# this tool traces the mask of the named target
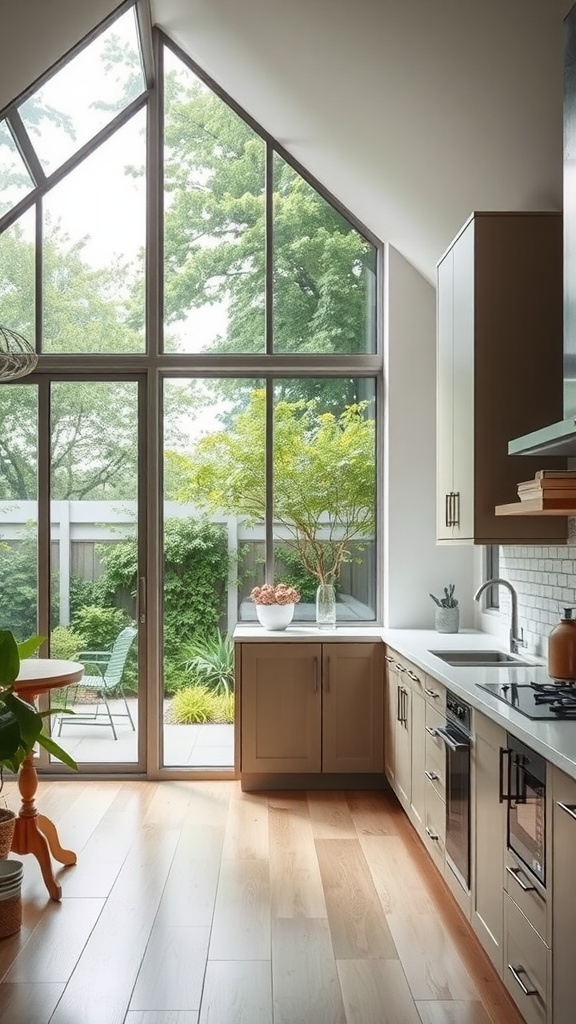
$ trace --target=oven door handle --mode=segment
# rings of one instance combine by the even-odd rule
[[[511,797],[510,792],[504,794],[504,776],[505,772],[504,763],[506,757],[510,758],[511,752],[510,748],[505,748],[499,747],[499,802],[502,803],[505,801],[510,802],[512,798]],[[508,790],[510,787],[510,763],[508,760],[507,770]]]
[[[446,746],[453,751],[461,751],[468,750],[470,746],[470,742],[460,742],[453,739],[447,731],[447,730],[441,727],[436,727],[436,735],[440,737]]]

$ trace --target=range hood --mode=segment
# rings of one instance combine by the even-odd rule
[[[508,455],[539,455],[576,457],[576,4],[564,20],[563,184],[563,413],[564,419],[508,442]]]

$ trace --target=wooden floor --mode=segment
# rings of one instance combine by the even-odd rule
[[[38,806],[57,823],[63,845],[78,851],[78,865],[58,872],[63,890],[62,904],[48,900],[35,859],[25,855],[23,928],[17,935],[0,940],[0,1024],[426,1024],[519,1024],[519,1017],[392,795],[377,793],[242,793],[237,782],[90,782],[74,781],[40,783]],[[9,805],[18,808],[14,786],[4,786]]]

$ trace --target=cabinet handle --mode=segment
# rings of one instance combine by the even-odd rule
[[[319,657],[315,656],[314,660],[315,664],[315,668],[314,683],[313,692],[318,692],[319,686],[320,664]]]
[[[399,684],[397,684],[397,722],[402,723],[401,712],[401,688]]]
[[[525,995],[530,996],[539,995],[535,988],[530,989],[525,985],[520,976],[522,974],[528,977],[524,968],[520,966],[515,969],[511,964],[507,964],[508,968]]]
[[[436,737],[437,733],[436,729],[432,727],[426,727],[426,731],[430,736],[435,737]]]
[[[557,806],[562,810],[567,813],[570,817],[576,820],[576,805],[565,804],[561,802],[557,801]]]
[[[432,841],[439,841],[440,837],[439,834],[435,833],[429,826],[426,826],[425,829],[426,833]]]
[[[409,670],[407,670],[407,675],[408,673],[409,678],[415,682],[420,683],[421,681],[417,675]]]
[[[445,496],[445,525],[446,527],[450,526],[449,517],[450,519],[450,497],[448,493]]]
[[[385,655],[385,659],[388,663],[392,663],[395,661],[394,657],[389,655]]]
[[[396,670],[397,668],[398,672],[403,673],[407,671],[405,667],[399,663],[396,663]]]
[[[460,492],[454,492],[454,510],[453,521],[452,525],[456,526],[460,526]]]
[[[526,885],[522,880],[520,876],[521,872],[521,868],[513,868],[506,864],[506,871],[513,877],[520,887],[524,892],[536,891],[536,887],[532,885]]]
[[[509,757],[511,753],[511,749],[499,747],[499,803],[509,802],[511,798],[510,793],[504,793],[504,763],[505,757]],[[508,780],[509,778],[509,762],[508,764]]]
[[[424,773],[426,777],[427,778],[431,781],[435,781],[439,779],[439,775],[436,772],[432,771],[425,770]]]
[[[428,688],[425,688],[424,692],[426,694],[434,699],[438,699],[440,695],[440,694],[433,690]]]
[[[331,656],[328,656],[327,661],[326,674],[324,684],[324,688],[325,692],[330,693],[330,678],[331,660]]]

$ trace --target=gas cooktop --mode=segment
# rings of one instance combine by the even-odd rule
[[[548,683],[537,683],[533,682],[524,684],[509,683],[495,683],[477,684],[480,688],[485,690],[526,716],[532,719],[558,720],[563,719],[576,719],[576,682],[555,681]]]

